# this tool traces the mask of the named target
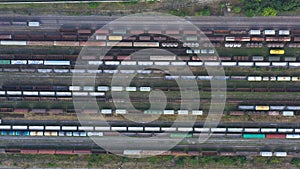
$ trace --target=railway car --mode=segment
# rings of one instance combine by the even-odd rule
[[[286,42],[290,42],[292,40],[291,37],[280,37],[279,36],[278,41]]]
[[[277,79],[277,81],[291,81],[291,77],[289,76],[278,76]]]
[[[290,35],[290,30],[279,30],[278,34],[281,36],[286,36]]]
[[[230,110],[229,115],[238,116],[244,115],[246,113],[243,111],[231,111]]]
[[[281,55],[285,54],[285,52],[282,48],[281,50],[277,49],[271,49],[270,52],[271,55]]]
[[[230,34],[230,30],[221,29],[219,30],[214,30],[214,34],[217,35],[223,35]]]
[[[300,42],[300,36],[294,36],[294,37],[293,41],[296,42]]]
[[[203,111],[201,110],[192,110],[191,113],[193,115],[201,115],[199,116],[203,115]]]
[[[275,128],[261,128],[261,132],[264,133],[276,133],[277,131],[277,129]]]
[[[255,107],[253,106],[248,105],[250,106],[247,105],[239,105],[238,108],[240,110],[255,110]]]
[[[265,41],[265,38],[263,37],[251,37],[251,41],[257,42],[261,42]]]
[[[243,138],[248,139],[262,139],[266,138],[266,135],[264,134],[243,134]]]
[[[70,61],[56,60],[45,60],[44,63],[44,65],[51,66],[67,66],[71,65],[71,62]]]
[[[201,30],[202,33],[206,35],[212,35],[214,32],[215,31],[209,30]]]
[[[110,35],[109,37],[108,35],[108,40],[115,41],[119,41],[123,40],[123,37],[121,36],[116,36]]]
[[[206,38],[204,39],[206,40],[208,38],[209,41],[216,42],[220,42],[218,41],[223,42],[225,40],[223,36],[216,36],[210,37],[212,36]]]
[[[192,134],[190,133],[170,133],[170,138],[191,138],[192,136]]]
[[[115,112],[117,115],[120,114],[127,114],[129,112],[127,110],[123,109],[116,109]]]
[[[177,110],[177,114],[180,115],[188,115],[189,111],[187,110]]]
[[[286,134],[286,139],[300,139],[300,134]]]
[[[262,77],[260,76],[248,76],[247,79],[249,81],[262,81]]]
[[[11,60],[11,64],[14,65],[26,65],[27,64],[27,60]]]
[[[166,115],[174,115],[175,113],[175,111],[173,110],[163,110],[163,114]]]
[[[42,60],[28,60],[28,64],[31,65],[40,65],[44,64],[44,61]]]
[[[275,35],[276,34],[275,30],[264,30],[264,35]]]
[[[249,33],[249,35],[261,35],[261,31],[259,30],[250,30]]]
[[[161,110],[144,110],[144,114],[163,114],[163,111]]]
[[[0,45],[11,45],[22,46],[26,46],[27,45],[27,41],[13,41],[5,40],[1,40],[0,43]]]
[[[262,56],[252,56],[252,61],[264,61],[264,57]]]
[[[10,34],[0,34],[0,40],[7,40],[12,39],[12,35]]]
[[[0,64],[3,65],[9,65],[11,63],[10,60],[0,60]]]
[[[269,106],[255,106],[255,110],[260,111],[266,111],[270,110]]]
[[[176,60],[176,56],[152,56],[154,55],[150,56],[150,60]]]
[[[277,157],[286,157],[287,156],[287,152],[274,152],[274,155]]]
[[[232,30],[231,29],[230,34],[239,35],[243,35],[247,34],[247,31],[243,30]]]
[[[265,152],[260,152],[260,156],[265,157],[271,157],[273,153],[271,152],[263,151]]]
[[[133,47],[159,47],[159,42],[133,42]]]
[[[266,138],[271,139],[285,139],[286,138],[286,134],[266,134]]]
[[[294,111],[282,111],[282,115],[285,116],[294,116]]]
[[[27,45],[32,46],[53,46],[54,42],[53,44],[53,41],[34,41],[30,40],[32,41],[27,41]]]
[[[101,113],[106,115],[111,114],[112,114],[112,109],[101,109]]]

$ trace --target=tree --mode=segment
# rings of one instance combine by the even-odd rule
[[[240,13],[241,9],[239,6],[235,6],[237,7],[234,7],[233,11],[236,13]]]
[[[265,16],[276,16],[278,12],[276,9],[269,7],[265,7],[267,8],[263,8],[263,10],[262,15]]]
[[[252,10],[247,10],[246,9],[245,14],[247,17],[251,17],[255,16],[255,12]]]
[[[240,0],[243,5],[243,7],[246,16],[251,17],[256,15],[271,16],[275,16],[280,12],[293,11],[300,8],[300,1],[298,0]]]
[[[210,16],[211,14],[210,9],[207,5],[204,9],[202,14],[205,16]]]

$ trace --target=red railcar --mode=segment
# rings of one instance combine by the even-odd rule
[[[56,149],[55,154],[74,154],[73,150],[57,150]]]
[[[92,30],[86,29],[81,29],[77,30],[77,33],[80,34],[91,34],[92,32]]]
[[[74,154],[92,154],[92,151],[90,150],[74,150]]]
[[[131,60],[131,56],[117,56],[117,60]]]
[[[243,111],[231,111],[230,110],[229,115],[236,115],[237,116],[244,115],[246,113]]]
[[[108,34],[109,32],[109,30],[105,29],[98,29],[100,30],[96,30],[95,33],[100,34]]]
[[[21,149],[20,152],[22,154],[38,154],[38,150],[36,149]]]
[[[18,108],[13,110],[15,111],[13,112],[18,113],[28,113],[29,111],[29,109],[23,108]]]
[[[38,152],[38,154],[55,154],[55,150],[53,149],[39,149]]]
[[[63,114],[63,109],[50,109],[48,112],[48,113],[55,114]]]
[[[144,30],[130,30],[130,34],[134,35],[143,34],[144,34]]]
[[[12,38],[11,34],[1,34],[0,37],[1,40],[5,40],[12,39]]]
[[[276,138],[281,139],[285,139],[286,138],[286,134],[266,134],[266,138],[273,139],[278,139]]]
[[[53,44],[53,41],[28,41],[27,45],[38,46],[53,46],[54,42]]]

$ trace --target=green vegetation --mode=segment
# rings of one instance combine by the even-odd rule
[[[198,16],[210,16],[211,14],[211,12],[210,7],[206,6],[204,8],[197,12],[196,13],[195,15]]]
[[[300,158],[292,158],[290,163],[293,165],[298,166],[296,167],[300,167]]]
[[[91,2],[93,3],[88,3],[88,7],[91,8],[93,8],[94,9],[99,7],[99,3],[95,2]]]
[[[263,9],[263,11],[262,15],[265,16],[276,16],[278,12],[276,9],[269,7],[267,7]]]
[[[244,165],[248,162],[247,161],[246,157],[242,156],[236,156],[234,157],[205,157],[200,158],[201,163],[204,164],[212,164],[217,163],[222,164],[226,166],[237,166]]]
[[[298,0],[283,0],[285,1],[279,0],[242,0],[239,2],[243,3],[246,17],[247,16],[250,17],[258,15],[263,16],[276,16],[279,12],[293,11],[297,10],[300,6],[300,1]]]
[[[168,12],[172,15],[179,16],[185,16],[188,14],[183,10],[171,10]]]
[[[241,7],[237,6],[233,8],[233,11],[236,13],[240,13],[241,11]]]
[[[291,168],[298,165],[296,159],[286,158],[275,158],[277,157],[270,158],[254,157],[254,163],[249,160],[243,156],[225,157],[227,156],[192,156],[194,157],[186,156],[156,156],[145,158],[138,159],[123,157],[118,156],[109,154],[105,154],[97,155],[99,154],[85,155],[31,155],[9,154],[2,154],[0,157],[1,168],[5,168],[14,165],[14,167],[31,168],[51,168],[59,166],[62,168],[77,168],[78,166],[82,167],[97,168],[129,168],[133,169],[142,168],[148,169],[153,168],[172,168],[176,169],[185,168],[185,169],[190,168],[216,169],[223,168],[238,168],[242,169],[251,168],[257,168],[258,163],[260,165],[268,163],[270,168],[278,167],[275,168]],[[18,161],[18,163],[14,163],[14,161]]]

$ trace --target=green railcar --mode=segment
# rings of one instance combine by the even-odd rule
[[[10,64],[10,60],[0,60],[0,64]]]
[[[243,138],[250,139],[261,139],[265,138],[265,134],[243,134]]]
[[[170,138],[191,138],[192,136],[192,134],[190,133],[171,133],[170,136]]]
[[[145,109],[144,114],[163,114],[163,110],[146,110]]]

